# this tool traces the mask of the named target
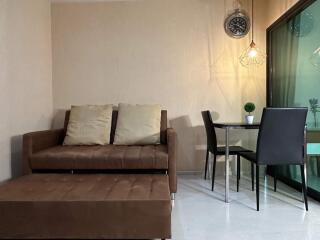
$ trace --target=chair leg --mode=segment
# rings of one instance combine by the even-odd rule
[[[241,166],[240,165],[240,156],[238,153],[237,158],[237,192],[239,192],[239,186],[240,174],[240,170]]]
[[[212,191],[214,191],[214,186],[215,176],[216,162],[216,155],[214,154],[213,166],[212,173]]]
[[[259,211],[259,166],[257,163],[256,168],[256,197],[257,211]]]
[[[254,164],[255,163],[251,162],[251,175],[252,187],[252,191],[254,191]]]
[[[302,185],[302,190],[303,192],[305,205],[306,211],[308,211],[308,207],[307,192],[307,188],[305,178],[306,177],[305,174],[304,169],[305,171],[305,166],[303,165],[300,166],[301,171]]]
[[[275,165],[274,170],[274,192],[278,191],[277,190],[277,168]]]
[[[205,168],[205,173],[204,178],[206,181],[207,176],[208,166],[209,152],[208,148],[207,147],[206,155]]]

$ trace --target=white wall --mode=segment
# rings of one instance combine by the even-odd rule
[[[0,0],[0,107],[1,111],[0,132],[0,180],[7,179],[20,173],[21,165],[21,135],[27,132],[42,129],[47,129],[50,125],[52,117],[52,72],[51,68],[52,64],[51,45],[51,23],[50,2],[46,0]]]

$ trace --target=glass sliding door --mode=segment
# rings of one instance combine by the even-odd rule
[[[319,143],[319,148],[314,148],[312,155],[308,157],[307,165],[308,169],[308,187],[313,196],[320,199],[320,0],[304,1],[302,0],[276,22],[268,28],[267,32],[268,36],[268,71],[267,100],[268,106],[277,107],[309,107],[307,119],[307,142],[312,143]],[[297,167],[293,166],[291,167],[278,167],[277,172],[284,181],[290,184],[298,187],[301,180],[300,171]],[[318,150],[319,156],[316,155]]]

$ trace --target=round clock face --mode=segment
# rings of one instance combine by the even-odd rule
[[[289,23],[289,30],[297,37],[303,37],[307,35],[312,31],[314,24],[314,19],[312,14],[307,12],[304,12],[299,15],[299,16],[295,18],[291,21]]]
[[[228,35],[235,38],[241,38],[243,37],[249,32],[250,28],[250,22],[249,18],[245,13],[238,10],[237,11],[228,16],[225,21],[225,30]]]

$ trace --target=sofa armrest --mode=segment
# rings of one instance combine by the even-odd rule
[[[28,133],[23,135],[23,165],[22,163],[23,169],[23,174],[28,174],[32,172],[32,171],[29,158],[32,154],[48,148],[62,144],[63,139],[65,134],[64,129],[58,129],[56,130],[50,130],[34,132]]]
[[[176,171],[177,151],[177,135],[176,131],[172,128],[168,128],[167,131],[167,136],[168,156],[168,162],[169,160],[168,167],[169,183],[170,187],[170,191],[171,193],[175,193],[177,190],[177,176]]]

